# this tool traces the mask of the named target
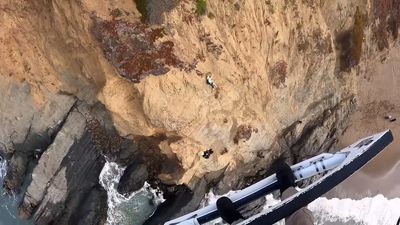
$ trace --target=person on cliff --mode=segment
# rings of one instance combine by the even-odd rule
[[[210,87],[211,85],[212,89],[216,89],[217,87],[216,83],[215,83],[211,77],[211,75],[207,75],[206,78],[206,82]]]
[[[289,165],[282,160],[278,160],[273,166],[273,168],[276,172],[276,176],[280,187],[281,199],[284,200],[288,198],[298,192],[295,188],[295,176]],[[216,205],[222,219],[227,223],[231,224],[241,219],[245,219],[240,213],[231,200],[227,197],[222,197],[217,200]],[[306,207],[302,207],[291,215],[285,219],[285,225],[314,225],[314,218],[311,212]]]
[[[208,159],[211,155],[212,153],[213,155],[213,150],[211,149],[206,149],[208,150],[204,151],[202,157],[206,159]]]

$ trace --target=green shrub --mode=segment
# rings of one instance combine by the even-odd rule
[[[205,15],[207,10],[207,5],[206,0],[197,0],[196,8],[196,12],[200,15]]]

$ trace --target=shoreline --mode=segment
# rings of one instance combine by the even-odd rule
[[[394,140],[392,144],[379,155],[359,171],[332,190],[325,195],[330,198],[334,197],[358,199],[365,197],[369,197],[381,194],[390,199],[400,196],[400,180],[397,179],[400,172],[400,91],[400,77],[398,77],[400,70],[400,49],[393,48],[388,54],[388,59],[384,62],[371,67],[372,70],[367,73],[365,77],[358,77],[357,83],[359,107],[357,111],[349,119],[350,123],[348,128],[339,139],[338,146],[338,150],[356,141],[360,138],[388,129],[392,131],[394,136]],[[391,122],[383,117],[390,115],[398,120]]]

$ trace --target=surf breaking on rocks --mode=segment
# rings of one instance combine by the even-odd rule
[[[99,182],[107,192],[108,211],[107,212],[107,224],[112,225],[141,225],[151,215],[159,204],[164,201],[162,195],[158,194],[161,191],[151,188],[147,182],[143,187],[139,190],[130,194],[128,197],[118,193],[117,188],[119,181],[125,169],[114,162],[106,162],[103,169],[100,174],[99,178]]]

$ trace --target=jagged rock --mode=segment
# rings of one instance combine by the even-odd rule
[[[266,199],[264,198],[260,198],[248,204],[242,208],[240,208],[240,211],[242,215],[246,218],[248,218],[260,212],[264,209],[266,201]]]
[[[122,194],[127,195],[131,194],[133,192],[138,190],[143,187],[144,184],[146,180],[148,180],[149,172],[148,174],[147,168],[145,164],[141,162],[133,162],[126,168],[118,184],[117,191]]]
[[[99,225],[105,224],[107,212],[107,207],[108,209],[107,202],[103,200],[107,198],[107,194],[101,186],[97,185],[85,196],[74,211],[69,220],[68,221],[68,217],[62,217],[59,223],[82,225],[92,224]]]
[[[48,147],[59,128],[75,101],[73,97],[65,95],[53,94],[49,92],[45,92],[46,102],[40,103],[35,101],[30,85],[26,83],[19,84],[7,78],[1,78],[0,87],[0,143],[0,154],[4,155],[9,161],[9,165],[7,175],[4,181],[4,187],[9,193],[14,192],[19,192],[20,187],[24,179],[28,163],[34,160],[34,149],[38,155]]]
[[[86,117],[74,109],[69,115],[61,129],[48,149],[42,155],[32,174],[32,181],[25,194],[23,201],[20,206],[20,217],[27,218],[33,216],[35,223],[39,225],[43,225],[55,223],[60,224],[70,224],[74,221],[82,220],[87,222],[84,224],[101,224],[105,217],[106,197],[105,192],[99,185],[99,175],[103,167],[105,162],[104,158],[96,147],[92,136],[87,129]],[[102,210],[96,209],[94,205],[100,205]],[[82,214],[83,211],[87,211],[87,214]]]
[[[162,225],[167,221],[173,218],[178,217],[185,214],[197,209],[207,190],[207,184],[204,179],[200,179],[194,184],[196,184],[192,190],[184,185],[179,185],[174,187],[172,191],[170,190],[168,191],[164,190],[164,198],[166,199],[157,209],[149,219],[145,221],[144,225]]]

